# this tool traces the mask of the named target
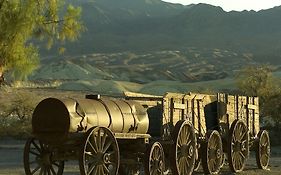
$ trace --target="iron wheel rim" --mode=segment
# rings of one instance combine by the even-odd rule
[[[192,125],[187,121],[179,121],[176,125],[174,130],[173,139],[174,143],[172,149],[172,156],[171,160],[172,166],[172,170],[173,174],[180,175],[191,175],[194,169],[195,159],[196,139],[194,129]]]
[[[206,135],[206,140],[203,144],[202,149],[202,163],[203,169],[206,174],[218,174],[220,170],[222,162],[223,157],[223,153],[222,140],[220,135],[218,131],[214,130],[212,131],[208,131]]]
[[[24,149],[24,166],[25,174],[28,175],[33,175],[38,174],[47,175],[52,174],[57,175],[61,175],[63,174],[64,166],[64,161],[54,160],[52,158],[52,153],[49,149],[47,144],[45,144],[41,141],[35,138],[29,138],[26,142]]]
[[[232,125],[230,130],[230,134],[229,138],[230,138],[228,146],[229,146],[228,157],[229,166],[232,172],[240,172],[244,169],[249,153],[249,136],[248,129],[245,123],[241,120],[235,120]]]
[[[148,147],[147,152],[147,156],[145,166],[145,173],[148,175],[163,175],[165,170],[165,158],[164,151],[162,145],[158,142],[156,142],[154,143]]]
[[[259,132],[258,137],[257,147],[256,154],[256,160],[258,168],[263,169],[267,169],[269,164],[270,154],[270,140],[268,132],[265,130],[263,130]]]
[[[90,174],[99,175],[117,175],[118,173],[120,161],[120,154],[118,145],[117,141],[112,132],[108,129],[104,127],[95,127],[86,133],[86,138],[83,145],[83,148],[80,154],[79,164],[80,170],[81,175],[92,175]]]

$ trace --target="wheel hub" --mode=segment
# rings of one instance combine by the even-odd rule
[[[212,149],[209,150],[209,155],[211,159],[219,159],[221,156],[221,152],[218,148],[218,150]]]
[[[242,142],[240,146],[241,146],[241,150],[243,151],[246,150],[246,143],[244,142]]]
[[[186,145],[184,145],[180,148],[182,156],[187,156],[192,157],[194,152],[194,149],[192,145],[188,146]]]
[[[268,151],[266,151],[269,156],[270,152],[270,147],[266,147],[268,148],[266,150]]]
[[[191,158],[194,152],[194,149],[192,145],[189,147],[189,155]]]
[[[216,150],[216,157],[218,160],[221,156],[221,152],[218,148],[218,150]]]
[[[51,165],[51,161],[52,163],[51,158],[51,153],[43,153],[41,157],[39,158],[39,162],[44,165]]]
[[[242,151],[246,149],[246,146],[244,142],[241,142],[243,143],[236,141],[238,142],[235,142],[233,147],[233,151],[236,152]]]
[[[110,162],[110,154],[106,153],[103,155],[103,161],[105,164],[109,164]]]
[[[261,153],[264,154],[270,154],[270,148],[266,146],[261,146]]]
[[[182,145],[180,149],[181,155],[184,156],[188,154],[188,149],[187,145]]]

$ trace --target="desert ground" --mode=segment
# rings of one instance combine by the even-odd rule
[[[25,140],[6,139],[8,138],[3,139],[3,137],[0,141],[0,175],[24,175],[23,160],[23,151]],[[240,175],[277,175],[281,174],[281,147],[272,147],[270,165],[270,170],[259,170],[256,165],[255,160],[254,154],[251,154],[250,158],[247,162],[245,169]],[[66,162],[64,174],[67,175],[75,175],[79,174],[78,161],[70,161]],[[224,166],[221,172],[222,175],[226,175],[233,174],[229,170],[227,166]],[[201,167],[198,172],[193,174],[200,175],[204,175]]]

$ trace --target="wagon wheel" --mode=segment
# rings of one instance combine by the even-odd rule
[[[61,175],[63,174],[64,166],[64,161],[54,160],[53,159],[53,154],[50,150],[47,144],[45,144],[41,141],[35,138],[29,138],[26,142],[24,149],[24,164],[25,174],[28,175],[40,174],[41,175],[51,175],[49,174],[56,175]]]
[[[187,121],[179,121],[175,126],[175,128],[173,134],[173,138],[174,144],[172,145],[172,149],[171,156],[172,154],[171,161],[171,169],[174,175],[189,175],[193,172],[195,161],[195,160],[196,138],[193,126]]]
[[[256,151],[256,160],[258,168],[263,169],[267,169],[268,165],[269,165],[270,153],[270,141],[268,132],[266,130],[262,130],[258,133],[258,137]]]
[[[149,145],[149,146],[146,153],[145,162],[145,174],[148,175],[163,175],[165,170],[165,166],[164,153],[163,148],[159,142],[156,142],[151,145]]]
[[[205,142],[202,143],[202,166],[205,173],[206,174],[217,174],[220,170],[222,162],[223,156],[222,140],[218,131],[214,130],[210,131],[208,131],[206,135],[206,139]]]
[[[80,154],[79,161],[80,175],[117,175],[119,167],[120,160],[119,149],[117,141],[112,132],[108,129],[104,127],[94,127],[86,133],[86,137]]]
[[[249,138],[248,129],[246,125],[243,121],[239,120],[235,120],[232,125],[230,131],[230,133],[228,145],[228,161],[230,169],[234,172],[238,172],[242,171],[245,165],[249,152]]]

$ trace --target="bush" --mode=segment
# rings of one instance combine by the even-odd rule
[[[35,95],[29,92],[23,91],[17,90],[19,89],[7,88],[5,89],[1,88],[1,97],[0,110],[1,108],[0,117],[0,135],[3,136],[10,136],[23,137],[29,135],[31,132],[31,119],[32,113],[36,105],[38,100],[37,100]]]

